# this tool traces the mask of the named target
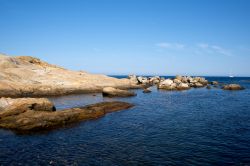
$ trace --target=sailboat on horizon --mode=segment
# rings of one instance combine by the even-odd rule
[[[231,78],[235,77],[232,75],[232,69],[229,75],[230,79]]]

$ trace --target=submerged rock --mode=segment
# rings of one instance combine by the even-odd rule
[[[143,91],[143,93],[151,93],[151,90],[149,88],[145,88]]]
[[[238,84],[230,84],[228,85],[223,86],[223,88],[221,89],[228,90],[242,90],[245,88],[243,87]]]
[[[133,92],[127,90],[123,90],[111,87],[105,87],[102,92],[103,96],[112,97],[124,97],[135,96],[137,95]]]
[[[115,101],[111,102],[105,102],[89,105],[88,106],[69,109],[59,111],[55,111],[52,103],[45,99],[31,99],[33,98],[25,99],[20,99],[24,102],[18,102],[19,99],[6,99],[1,98],[0,122],[0,128],[12,129],[19,132],[36,131],[44,130],[64,126],[71,123],[75,123],[80,121],[98,118],[103,116],[107,113],[127,109],[134,105],[124,102]],[[39,107],[30,107],[30,104],[32,104],[35,103],[39,105]],[[5,103],[10,100],[11,104]],[[40,102],[33,102],[37,100]]]

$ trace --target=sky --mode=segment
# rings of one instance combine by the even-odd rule
[[[239,76],[250,76],[250,0],[245,0],[0,0],[0,52],[10,55],[23,55],[34,56],[50,63],[59,65],[69,69],[113,75],[125,75],[129,74],[146,75],[178,75],[226,76],[230,75]]]

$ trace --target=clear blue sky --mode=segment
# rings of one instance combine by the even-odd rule
[[[0,52],[12,55],[28,55],[37,57],[54,64],[75,70],[83,70],[96,73],[113,74],[149,74],[172,75],[178,74],[189,75],[227,75],[250,76],[250,0],[244,0],[132,0],[0,0]]]

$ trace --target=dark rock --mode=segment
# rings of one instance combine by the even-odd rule
[[[64,126],[68,124],[73,123],[79,122],[85,120],[93,119],[101,117],[108,113],[125,109],[132,107],[134,105],[124,102],[114,101],[112,102],[104,102],[91,105],[83,107],[68,109],[63,110],[59,111],[53,111],[41,110],[37,111],[31,108],[27,107],[22,107],[22,104],[19,109],[19,107],[15,107],[3,106],[0,112],[0,128],[4,128],[9,129],[20,132],[37,131],[51,129]],[[50,106],[52,103],[46,103]]]

